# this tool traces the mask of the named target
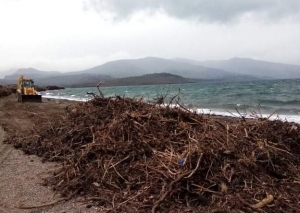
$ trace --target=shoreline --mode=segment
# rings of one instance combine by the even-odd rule
[[[21,135],[14,137],[13,144],[30,154],[36,154],[46,160],[58,160],[63,167],[57,171],[60,175],[54,180],[53,184],[58,192],[62,192],[67,196],[75,193],[75,197],[83,195],[77,191],[82,188],[82,193],[88,198],[101,197],[104,201],[100,204],[91,204],[98,208],[111,208],[110,197],[115,196],[116,211],[120,211],[124,208],[135,209],[139,212],[149,212],[154,209],[172,210],[185,208],[184,198],[188,196],[192,200],[195,193],[199,192],[199,185],[214,192],[205,191],[206,202],[211,205],[195,204],[194,209],[205,213],[217,208],[220,210],[240,208],[233,203],[238,198],[236,192],[248,203],[253,204],[259,202],[254,199],[258,191],[266,191],[273,196],[275,206],[279,208],[286,208],[287,212],[297,205],[298,198],[289,188],[300,188],[298,184],[291,181],[278,181],[278,176],[284,173],[285,179],[291,179],[297,177],[298,171],[295,166],[299,164],[298,151],[299,131],[300,126],[278,121],[274,122],[262,119],[246,119],[208,115],[203,114],[199,115],[175,108],[156,107],[137,100],[119,97],[115,99],[96,99],[90,102],[79,103],[67,101],[47,101],[40,104],[32,103],[14,104],[18,110],[43,110],[52,117],[43,116],[42,112],[36,117],[28,117],[26,121],[31,121],[36,125],[37,135],[42,136],[37,144],[35,135],[25,137]],[[283,205],[279,200],[279,193],[283,193],[296,204],[290,208]],[[245,182],[253,184],[253,190],[242,191],[245,187]],[[166,193],[164,184],[171,186],[166,199],[160,199]],[[223,182],[224,187],[217,187],[210,189],[212,182],[217,184]],[[265,205],[264,210],[271,213],[273,208]],[[260,193],[258,200],[265,199],[265,193]],[[195,183],[189,186],[189,191],[185,190],[187,182]],[[128,199],[132,200],[121,208],[118,204],[123,204]],[[219,205],[229,200],[228,207]],[[270,185],[260,185],[261,181],[268,182]],[[157,204],[157,200],[161,200],[162,205]],[[259,179],[253,179],[254,174]],[[272,161],[273,168],[268,162]],[[15,110],[18,114],[22,112]],[[244,181],[240,181],[241,176]]]
[[[94,213],[99,212],[93,208],[88,208],[83,204],[74,199],[69,201],[59,203],[41,208],[36,208],[22,209],[21,206],[34,206],[48,203],[59,198],[59,193],[53,191],[52,187],[45,185],[45,178],[48,178],[50,173],[58,168],[58,163],[53,163],[45,162],[39,157],[35,155],[27,155],[21,150],[16,148],[11,144],[6,144],[12,139],[13,135],[17,133],[20,138],[24,137],[24,142],[30,136],[35,133],[36,125],[49,125],[49,122],[52,122],[52,117],[58,117],[56,114],[63,115],[64,108],[72,103],[69,101],[61,101],[59,104],[54,101],[49,102],[45,101],[41,103],[18,103],[14,94],[0,98],[0,192],[0,212],[7,213],[21,213],[42,212],[46,213],[67,212],[81,212]],[[4,144],[3,140],[8,140]]]
[[[202,114],[216,116],[221,116],[234,118],[239,119],[244,119],[242,118],[251,119],[260,119],[279,120],[285,122],[295,123],[300,124],[300,115],[289,115],[277,113],[265,114],[266,113],[258,114],[249,114],[251,113],[244,114],[246,113],[230,112],[229,110],[213,109],[207,109],[197,108],[196,110],[192,108],[189,108],[192,112],[195,111],[199,114]],[[46,99],[61,100],[79,102],[85,102],[89,100],[79,100],[75,98],[71,98],[56,96],[45,95],[41,97],[45,97]],[[93,98],[91,97],[90,101]],[[80,98],[83,99],[85,98]]]
[[[300,126],[292,124],[255,119],[245,119],[207,114],[203,114],[199,117],[185,112],[160,110],[143,104],[120,99],[119,102],[109,104],[109,100],[99,100],[95,105],[60,99],[45,100],[41,103],[18,103],[13,95],[0,99],[0,124],[5,130],[15,147],[21,148],[25,153],[34,155],[23,155],[20,150],[13,149],[12,155],[4,161],[5,165],[5,176],[0,176],[1,188],[3,198],[0,204],[0,210],[16,213],[23,212],[15,206],[28,206],[41,203],[49,202],[54,193],[48,186],[46,191],[35,186],[40,179],[36,177],[35,182],[28,182],[32,174],[39,176],[41,171],[49,175],[52,167],[47,164],[41,164],[41,160],[46,162],[66,148],[75,151],[67,154],[67,161],[59,163],[66,170],[61,170],[67,179],[75,177],[74,182],[79,177],[85,179],[90,175],[97,178],[90,183],[85,181],[79,182],[89,184],[80,187],[87,188],[87,199],[95,194],[88,194],[98,190],[103,193],[103,199],[108,200],[118,189],[111,190],[105,189],[99,180],[104,177],[106,181],[113,181],[114,185],[119,184],[118,178],[139,177],[145,173],[135,173],[148,166],[146,160],[154,170],[149,170],[150,183],[143,183],[145,187],[153,187],[159,191],[143,191],[146,197],[154,196],[155,200],[149,200],[151,206],[163,193],[162,182],[167,183],[178,179],[178,184],[183,184],[176,190],[180,191],[186,184],[180,182],[180,176],[173,174],[188,174],[186,178],[197,184],[205,184],[206,189],[212,184],[202,175],[203,169],[213,167],[209,180],[236,185],[230,187],[226,193],[217,187],[207,194],[207,202],[210,202],[211,195],[218,199],[217,203],[223,203],[227,199],[236,200],[234,189],[239,191],[246,202],[253,203],[257,202],[249,192],[243,192],[240,187],[245,187],[244,181],[240,186],[238,181],[226,181],[229,177],[221,168],[229,168],[228,172],[241,172],[246,181],[250,184],[251,178],[245,170],[249,169],[260,168],[259,162],[253,161],[250,150],[256,150],[255,156],[268,157],[265,153],[275,154],[277,160],[284,161],[285,157],[290,157],[288,148],[281,146],[281,141],[272,141],[284,137],[294,137],[298,135],[297,130]],[[42,212],[80,212],[99,212],[110,204],[87,203],[83,204],[77,203],[78,198],[46,208]],[[131,208],[133,204],[139,207],[140,201],[134,199],[140,195],[138,188],[133,188],[129,197],[118,197],[123,193],[116,193],[116,205],[132,198],[131,202],[123,207]],[[296,197],[286,187],[286,182],[276,182],[273,176],[268,174],[262,168],[256,171],[271,183],[281,184],[281,189],[289,195],[291,199]],[[67,173],[69,166],[65,163],[76,162],[79,154],[83,158],[80,173],[72,177]],[[264,189],[273,195],[275,200],[274,205],[280,205],[277,188],[265,184]],[[43,143],[46,147],[44,154],[38,152],[42,158],[35,157],[35,150],[41,147]],[[34,200],[30,198],[29,190],[43,192]],[[43,135],[44,139],[39,144],[34,141],[35,135]],[[68,181],[57,180],[59,187],[68,183]],[[66,143],[61,140],[68,136],[72,143]],[[288,182],[290,188],[298,187],[296,183]],[[205,213],[208,207],[199,205],[201,211]],[[256,182],[253,187],[259,191],[260,182]],[[135,154],[130,161],[125,161],[129,158],[128,153]],[[114,169],[103,171],[111,165],[114,165]],[[201,161],[203,152],[208,160]],[[179,163],[183,161],[191,161],[183,166]],[[285,164],[281,163],[279,173],[283,170]],[[130,172],[126,168],[134,169],[136,165],[136,172]],[[285,167],[287,173],[291,175],[293,171]],[[285,134],[280,131],[290,131],[291,136]],[[291,149],[291,153],[296,156],[296,149]],[[232,154],[240,160],[232,160]],[[6,175],[11,175],[15,178],[8,179]],[[86,209],[84,205],[89,205],[93,208]],[[260,200],[264,198],[265,194],[260,194]],[[213,180],[223,175],[223,179]],[[131,133],[131,137],[122,138]],[[252,168],[252,162],[257,166]],[[134,184],[134,182],[129,182],[124,184]],[[161,143],[164,139],[168,143]],[[108,150],[100,154],[101,150]],[[175,173],[168,173],[171,169]],[[239,178],[236,174],[232,178]],[[158,185],[151,185],[152,181]],[[266,140],[265,145],[260,144]],[[92,165],[97,166],[91,170]],[[100,116],[100,120],[94,119]],[[148,144],[145,148],[142,144]],[[182,156],[184,152],[188,156]],[[10,190],[4,186],[10,186]],[[184,207],[184,203],[178,207]],[[101,166],[97,167],[100,162]]]

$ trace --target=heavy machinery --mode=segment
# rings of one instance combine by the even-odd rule
[[[42,96],[38,94],[34,86],[34,81],[31,79],[25,79],[23,75],[21,75],[18,80],[17,87],[17,96],[18,102],[42,102]]]

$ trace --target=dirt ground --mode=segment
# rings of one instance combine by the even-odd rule
[[[63,201],[45,207],[24,209],[21,207],[33,207],[39,205],[48,204],[56,201],[61,197],[48,187],[43,185],[43,178],[47,177],[58,165],[53,163],[42,163],[40,157],[29,155],[25,155],[22,151],[15,149],[10,145],[2,143],[5,137],[9,140],[9,136],[12,131],[24,135],[34,134],[34,122],[38,121],[42,125],[51,125],[50,120],[56,116],[62,116],[66,107],[71,103],[67,101],[61,101],[46,99],[41,103],[18,103],[14,95],[0,98],[0,193],[0,213],[19,213],[23,212],[38,213],[44,212],[50,213],[89,212],[102,212],[94,207],[88,208],[81,202],[82,198],[65,202]]]

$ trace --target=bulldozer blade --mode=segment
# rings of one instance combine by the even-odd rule
[[[40,95],[21,95],[21,102],[42,102],[42,96]]]

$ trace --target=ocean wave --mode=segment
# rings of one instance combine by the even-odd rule
[[[203,109],[197,109],[197,113],[202,114],[207,114],[224,116],[235,117],[241,118],[241,115],[246,118],[252,119],[255,118],[268,118],[271,120],[278,120],[290,122],[300,123],[300,116],[298,115],[287,115],[275,113],[273,114],[250,114],[252,113],[245,114],[241,114],[237,112],[230,112],[221,110]]]
[[[231,112],[227,110],[216,109],[202,108],[190,108],[190,110],[199,114],[203,114],[218,115],[223,116],[236,117],[241,118],[241,116],[252,119],[255,118],[268,118],[271,120],[278,120],[290,122],[300,123],[300,116],[298,115],[288,115],[276,113],[263,113],[239,112]],[[61,96],[43,95],[43,98],[47,98],[63,100],[67,100],[85,102],[90,100],[93,98],[76,98],[69,96]],[[173,107],[178,106],[179,105],[173,104],[172,104],[168,106]],[[164,105],[167,106],[167,105],[168,104]]]
[[[266,100],[262,99],[264,100],[258,100],[260,104],[276,105],[280,106],[287,105],[300,105],[300,100],[298,99],[286,101],[276,100],[264,99]]]
[[[58,96],[46,95],[41,96],[44,98],[52,99],[65,100],[76,101],[85,102],[91,99],[89,98],[76,98],[68,96]]]
[[[279,119],[294,122],[299,122],[300,118],[300,84],[294,80],[280,81],[263,81],[251,82],[251,85],[243,82],[234,82],[228,83],[216,82],[204,82],[197,84],[166,85],[144,86],[132,86],[101,88],[106,97],[117,95],[133,98],[143,98],[145,102],[151,102],[158,97],[164,95],[166,104],[178,93],[178,89],[180,89],[180,101],[185,107],[197,112],[229,116],[241,116],[250,117],[257,116],[268,117],[272,114],[274,114],[270,119]],[[43,97],[47,97],[59,99],[64,99],[78,101],[85,101],[93,97],[88,97],[86,93],[89,91],[98,93],[97,88],[67,88],[59,92],[51,91],[47,91],[43,93]]]

